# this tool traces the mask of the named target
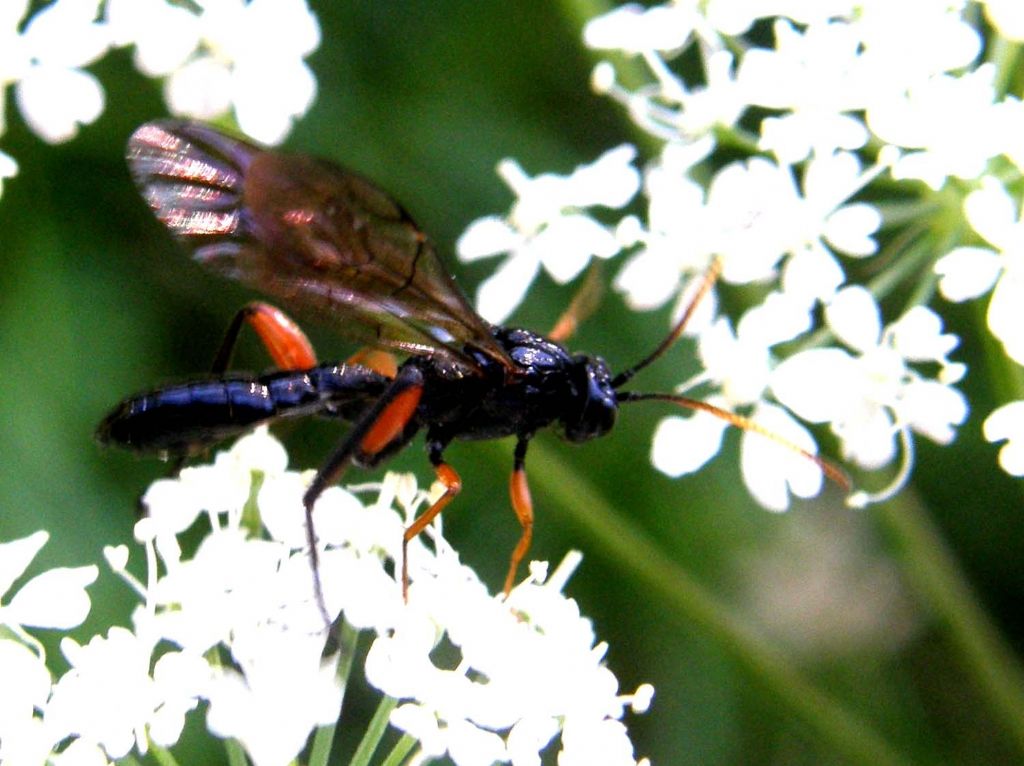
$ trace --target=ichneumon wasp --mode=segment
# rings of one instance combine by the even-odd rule
[[[428,238],[396,202],[365,178],[320,159],[265,150],[206,125],[176,120],[144,124],[129,139],[127,158],[133,178],[157,217],[205,266],[259,290],[296,311],[328,320],[341,332],[375,349],[407,355],[401,365],[379,351],[362,353],[345,363],[318,364],[309,342],[294,321],[269,304],[252,303],[235,316],[208,378],[165,387],[125,399],[103,421],[96,432],[100,441],[181,460],[267,421],[313,414],[349,421],[352,426],[323,464],[303,496],[317,601],[323,607],[311,513],[319,495],[352,464],[373,468],[406,446],[420,430],[425,431],[427,455],[446,492],[406,529],[403,540],[402,592],[408,593],[405,548],[461,490],[460,476],[443,458],[451,441],[516,437],[510,485],[511,503],[522,529],[503,585],[507,594],[531,542],[534,514],[524,466],[530,440],[537,431],[553,424],[570,442],[583,442],[609,432],[623,403],[660,400],[711,413],[741,428],[764,431],[741,416],[680,395],[621,390],[637,372],[655,361],[679,338],[701,294],[664,339],[646,358],[615,375],[600,357],[570,353],[559,343],[572,331],[578,307],[574,302],[550,338],[522,329],[491,326],[474,311],[442,263]],[[246,322],[256,330],[279,370],[263,375],[225,374],[237,335]],[[833,479],[845,485],[842,474],[824,460],[804,452]],[[711,267],[700,294],[709,289],[718,271]]]

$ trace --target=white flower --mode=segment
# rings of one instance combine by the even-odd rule
[[[46,706],[51,693],[51,676],[46,666],[43,648],[24,628],[28,627],[64,630],[79,625],[88,614],[90,603],[84,589],[96,579],[98,572],[95,566],[50,569],[28,580],[8,602],[0,605],[0,624],[7,635],[0,640],[0,676],[3,680],[3,693],[0,697],[0,763],[43,763],[64,735],[45,723],[40,713]],[[22,539],[0,544],[0,596],[5,595],[16,579],[20,578],[48,538],[48,533],[41,531]]]
[[[706,223],[705,190],[689,177],[693,165],[703,159],[711,148],[709,142],[702,145],[667,143],[663,149],[659,161],[646,170],[644,176],[644,192],[649,201],[646,227],[634,218],[627,218],[619,225],[619,239],[643,245],[629,260],[616,277],[615,287],[624,293],[630,306],[637,309],[651,309],[659,307],[679,292],[679,286],[684,280],[704,274],[711,262],[715,248],[714,231]],[[708,307],[700,320],[695,318],[692,327],[705,325],[714,313],[715,300],[713,294],[704,299]]]
[[[84,588],[94,582],[98,574],[97,566],[51,569],[28,580],[8,602],[0,606],[0,624],[19,630],[22,626],[65,629],[79,625],[88,615],[90,602]],[[16,541],[0,543],[0,596],[4,595],[16,579],[22,575],[32,560],[48,539],[48,534],[42,531]]]
[[[634,121],[651,134],[668,141],[697,142],[710,137],[715,126],[732,127],[748,105],[734,75],[734,58],[714,29],[714,20],[703,16],[694,2],[658,6],[645,10],[633,5],[626,5],[590,22],[585,31],[585,40],[590,47],[621,50],[627,54],[640,53],[656,81],[631,90],[616,81],[614,66],[607,62],[599,62],[592,75],[592,85],[597,92],[611,96],[625,107]],[[703,83],[689,84],[670,70],[663,56],[671,57],[690,45],[695,38],[701,40],[698,49],[703,67]]]
[[[631,53],[640,53],[648,51],[674,51],[685,47],[695,27],[704,21],[693,5],[681,3],[675,3],[648,8],[634,4],[623,5],[590,20],[585,26],[583,36],[584,42],[588,47],[596,49],[615,49]]]
[[[154,649],[159,637],[138,635],[124,628],[113,627],[106,637],[96,635],[83,647],[68,637],[62,641],[62,650],[72,668],[54,685],[53,693],[46,709],[46,724],[59,733],[60,737],[77,736],[100,745],[111,759],[122,758],[134,748],[145,754],[149,739],[165,747],[176,742],[183,726],[185,713],[197,705],[209,672],[207,662],[198,654],[167,652],[154,662]]]
[[[807,164],[803,179],[803,197],[790,222],[793,240],[788,247],[789,257],[784,268],[782,283],[787,294],[803,302],[828,301],[846,278],[843,269],[833,254],[833,250],[851,257],[870,256],[878,249],[873,235],[881,225],[881,216],[873,206],[865,203],[847,203],[854,195],[885,167],[882,162],[866,170],[862,169],[855,155],[847,152],[837,152],[833,154],[815,154]]]
[[[966,4],[963,0],[894,3],[887,0],[861,0],[849,15],[862,41],[864,64],[877,93],[903,92],[936,75],[969,67],[979,54],[982,44],[981,34],[964,17],[963,9]],[[914,56],[907,56],[907,30],[928,30],[914,38]]]
[[[513,590],[507,602],[490,595],[471,572],[450,557],[439,559],[433,576],[415,580],[410,597],[410,608],[393,630],[374,641],[367,659],[366,677],[386,694],[406,702],[393,712],[392,723],[420,738],[426,753],[436,757],[446,752],[459,766],[507,761],[514,752],[518,763],[534,763],[560,726],[563,734],[559,762],[583,762],[595,737],[610,737],[610,727],[621,736],[602,740],[616,745],[604,754],[601,763],[635,764],[632,747],[619,720],[632,697],[619,695],[615,678],[603,664],[605,645],[595,645],[592,625],[580,615],[577,604],[560,593],[571,564],[562,567],[544,584],[535,575]],[[437,666],[431,652],[442,639],[456,651],[455,666]]]
[[[114,44],[120,46],[134,45],[134,61],[137,68],[150,77],[166,76],[182,66],[193,53],[199,43],[202,33],[200,17],[186,7],[169,3],[164,0],[106,0],[106,17]]]
[[[327,633],[314,588],[302,502],[311,475],[286,470],[287,456],[264,429],[258,429],[207,465],[185,470],[177,479],[159,481],[145,496],[152,516],[137,523],[136,537],[146,545],[150,572],[144,584],[127,574],[124,551],[108,550],[108,560],[145,600],[133,615],[134,632],[118,627],[82,646],[68,640],[63,644],[72,668],[56,685],[44,719],[58,741],[71,737],[100,744],[108,757],[120,758],[133,749],[143,753],[149,740],[166,747],[178,740],[186,715],[202,701],[208,702],[207,726],[214,735],[235,738],[258,766],[281,766],[296,759],[314,729],[337,721],[343,693],[337,654],[323,658]],[[408,701],[395,712],[394,724],[421,737],[424,752],[448,752],[458,764],[492,763],[513,752],[534,760],[566,726],[605,732],[621,754],[632,750],[623,727],[609,727],[635,698],[637,710],[650,693],[620,696],[589,623],[560,591],[567,575],[556,573],[547,586],[531,582],[516,589],[509,601],[491,596],[432,526],[433,552],[418,539],[409,543],[410,603],[403,602],[400,559],[404,529],[441,486],[428,495],[408,476],[388,474],[369,507],[338,486],[324,492],[313,511],[319,578],[329,621],[343,612],[346,626],[378,633],[365,673],[383,692]],[[459,667],[435,666],[431,652],[442,635],[462,652]],[[193,556],[182,549],[177,535],[195,535],[198,523],[210,527]],[[215,652],[231,657],[227,666],[204,659]],[[563,742],[561,751],[569,757],[575,749]]]
[[[961,76],[939,75],[913,86],[904,93],[883,94],[872,103],[867,112],[867,122],[872,131],[883,140],[898,146],[916,150],[908,152],[895,163],[892,172],[895,179],[919,179],[938,191],[949,175],[967,180],[977,178],[984,173],[989,159],[1002,151],[1004,143],[1000,138],[1001,112],[995,105],[994,66],[986,64]]]
[[[848,113],[863,108],[873,87],[859,65],[861,41],[855,27],[840,22],[812,25],[800,34],[788,21],[778,20],[774,26],[776,45],[774,49],[751,49],[743,58],[738,74],[739,85],[750,103],[774,109],[787,110],[783,116],[768,118],[762,124],[760,148],[774,152],[783,163],[802,161],[813,151],[827,155],[838,149],[857,149],[864,145],[869,134],[859,119]]]
[[[999,453],[999,463],[1005,472],[1013,476],[1024,476],[1024,401],[1017,400],[999,407],[988,416],[983,424],[984,436],[990,442],[1006,441]]]
[[[6,9],[0,15],[0,85],[15,82],[15,99],[26,122],[38,136],[51,143],[66,141],[75,136],[79,125],[91,123],[101,114],[104,104],[103,90],[95,77],[81,68],[101,57],[109,45],[107,30],[97,19],[100,0],[58,0],[33,15],[19,34],[16,27],[25,11],[26,3],[5,3]]]
[[[870,293],[859,285],[842,289],[827,308],[826,318],[831,329],[857,356],[837,348],[823,348],[800,352],[782,362],[771,374],[771,387],[776,398],[804,420],[814,423],[827,422],[840,439],[845,457],[867,468],[877,468],[890,462],[895,454],[895,439],[900,432],[916,431],[943,445],[954,439],[954,427],[965,420],[968,406],[962,394],[951,386],[925,377],[910,366],[909,362],[934,362],[944,369],[953,366],[946,357],[958,342],[955,336],[941,334],[941,321],[928,308],[917,306],[896,323],[882,330],[878,307]],[[947,373],[946,379],[958,377]]]
[[[588,208],[599,206],[614,208],[622,207],[633,197],[639,185],[639,174],[632,165],[636,149],[625,145],[605,153],[592,164],[581,166],[568,176],[546,174],[531,178],[512,160],[504,160],[498,167],[499,173],[518,198],[506,220],[491,215],[474,221],[458,240],[457,249],[460,259],[469,261],[505,253],[510,254],[498,271],[481,285],[477,298],[478,311],[491,322],[503,321],[521,301],[527,289],[542,265],[559,284],[571,281],[587,266],[591,257],[608,258],[620,249],[613,231],[584,212]]]
[[[3,693],[0,697],[0,762],[7,764],[32,763],[43,763],[53,747],[54,737],[44,727],[37,711],[43,708],[50,694],[51,678],[42,656],[20,642],[8,639],[0,639],[0,676],[3,680]]]
[[[207,691],[210,706],[207,722],[211,731],[224,738],[233,737],[242,744],[256,766],[275,766],[292,762],[305,745],[312,726],[327,725],[336,722],[341,705],[342,691],[337,673],[337,655],[320,663],[318,653],[324,646],[321,638],[313,648],[296,646],[294,639],[274,625],[267,625],[253,647],[253,662],[247,663],[242,673],[230,668],[219,668]],[[245,639],[235,636],[232,655],[237,659]]]
[[[777,438],[771,439],[754,429],[745,429],[742,436],[741,470],[744,482],[759,503],[772,510],[786,510],[790,492],[799,497],[810,497],[820,492],[822,476],[818,466],[794,447],[813,455],[817,450],[814,440],[806,430],[781,409],[764,401],[763,397],[770,378],[772,361],[771,346],[793,339],[810,327],[810,317],[806,306],[781,293],[771,293],[764,303],[744,313],[735,334],[726,318],[720,318],[700,336],[699,353],[705,370],[686,386],[711,383],[719,393],[704,400],[710,405],[732,412],[738,407],[753,406],[751,421]],[[652,445],[652,463],[660,470],[673,477],[694,472],[719,452],[723,432],[729,422],[705,412],[698,411],[688,417],[668,417],[659,424]]]
[[[279,144],[289,133],[294,118],[307,112],[316,96],[316,81],[305,60],[320,44],[320,27],[305,0],[199,0],[194,11],[159,0],[110,0],[107,13],[119,45],[134,44],[136,65],[150,76],[167,76],[165,98],[172,113],[209,120],[233,109],[241,130],[265,144]]]
[[[993,247],[963,246],[955,248],[936,262],[935,271],[941,276],[939,289],[947,299],[958,302],[978,297],[992,289],[987,318],[989,328],[993,335],[1002,342],[1006,354],[1019,363],[1024,365],[1024,324],[1020,318],[1020,308],[1024,303],[1024,226],[1017,204],[1002,185],[994,178],[986,177],[982,182],[981,188],[970,193],[964,201],[965,216],[975,231]]]

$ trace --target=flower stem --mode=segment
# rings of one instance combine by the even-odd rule
[[[230,766],[249,766],[244,749],[236,739],[230,738],[224,741],[225,748],[227,755],[227,761]]]
[[[542,443],[534,442],[531,447],[534,465],[544,465],[544,470],[531,472],[531,482],[540,489],[610,557],[674,608],[675,615],[687,625],[696,625],[711,635],[749,675],[773,695],[773,699],[811,728],[841,756],[850,762],[874,766],[908,764],[909,759],[896,752],[886,740],[838,700],[815,685],[786,658],[739,618],[728,605],[719,600],[612,508],[594,487],[574,472],[555,452]]]
[[[997,714],[1024,754],[1024,672],[979,605],[955,560],[914,492],[905,491],[889,502],[875,507],[875,515],[899,546],[904,569],[940,625],[944,626],[951,641],[961,653],[966,667],[984,693],[993,713]]]
[[[410,735],[406,734],[398,741],[392,751],[382,763],[382,766],[399,766],[413,749],[417,745],[417,740]]]
[[[387,728],[390,714],[398,704],[398,700],[385,696],[381,700],[362,739],[359,744],[350,762],[350,766],[368,766]]]
[[[178,762],[170,751],[163,747],[157,746],[150,742],[149,749],[153,756],[153,759],[161,766],[178,766]]]
[[[343,708],[345,694],[353,665],[360,632],[343,620],[340,623],[338,639],[340,654],[337,673],[341,688],[341,694],[339,702],[339,711]],[[315,732],[308,761],[308,766],[327,766],[337,727],[337,722],[329,725],[319,727]]]

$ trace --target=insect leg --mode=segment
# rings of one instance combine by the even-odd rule
[[[512,553],[509,568],[504,587],[504,593],[507,598],[513,586],[518,566],[528,551],[532,540],[534,518],[532,501],[525,470],[525,458],[530,436],[520,436],[516,446],[514,456],[514,465],[509,484],[511,502],[522,529],[521,537]]]
[[[434,467],[437,477],[445,487],[445,493],[408,527],[403,534],[402,557],[402,580],[403,598],[408,601],[408,543],[425,529],[461,490],[461,479],[458,474],[451,466],[444,462],[442,454],[447,443],[439,440],[433,440],[428,443],[428,457]]]
[[[228,367],[244,321],[248,324],[257,334],[277,368],[284,370],[304,370],[317,365],[316,355],[308,338],[295,322],[282,311],[267,303],[255,301],[247,304],[235,314],[213,362],[212,371],[214,375],[222,374]]]
[[[370,409],[359,419],[319,470],[303,496],[307,538],[314,581],[314,594],[325,622],[330,623],[324,600],[312,513],[315,503],[324,490],[340,478],[354,457],[372,465],[376,456],[400,438],[411,438],[411,434],[406,435],[406,428],[416,411],[423,389],[423,377],[421,371],[413,365],[406,365],[389,385]]]
[[[293,320],[276,307],[263,302],[254,301],[247,304],[235,314],[226,332],[213,362],[211,372],[213,376],[219,376],[225,372],[229,364],[244,321],[254,329],[277,367],[282,370],[305,370],[313,367],[318,363],[310,341]],[[184,454],[173,458],[167,474],[169,478],[177,477],[191,456]],[[140,496],[139,503],[140,512],[145,514],[145,508]]]

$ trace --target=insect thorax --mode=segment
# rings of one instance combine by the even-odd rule
[[[570,354],[560,345],[529,331],[511,328],[495,328],[494,337],[516,365],[512,375],[499,363],[482,354],[477,355],[484,375],[468,376],[455,383],[447,370],[432,364],[433,370],[424,369],[427,382],[424,397],[427,410],[425,420],[433,425],[434,433],[461,439],[488,439],[512,435],[527,436],[556,422],[570,441],[583,441],[605,433],[613,425],[617,403],[610,381],[611,377],[603,361],[598,358]],[[437,385],[430,385],[431,378],[437,380]]]

